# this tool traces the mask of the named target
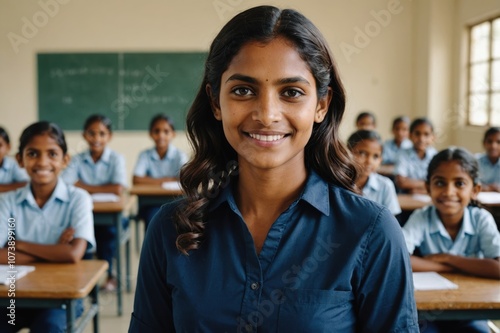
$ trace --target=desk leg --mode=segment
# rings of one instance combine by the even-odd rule
[[[135,227],[135,239],[136,249],[136,253],[139,253],[140,248],[139,241],[140,243],[139,234],[140,230],[139,226],[140,222],[140,218],[139,215],[136,215],[135,219],[134,217]]]
[[[115,214],[115,225],[117,229],[117,250],[116,255],[117,267],[117,294],[118,312],[118,316],[122,316],[122,279],[121,256],[121,244],[120,244],[123,234],[123,230],[121,220],[121,214]]]
[[[91,299],[92,306],[96,306],[99,307],[99,299],[98,301],[99,295],[99,286],[96,285],[92,290],[90,295]],[[94,316],[93,321],[93,327],[94,333],[99,333],[99,311],[97,308],[97,311]]]
[[[67,327],[67,333],[71,333],[75,332],[75,314],[76,316],[75,305],[77,301],[78,300],[70,300],[64,303],[66,303],[66,307]]]
[[[126,254],[126,289],[129,294],[131,291],[131,278],[130,251],[130,237],[126,240],[125,248]],[[130,231],[129,234],[130,235]]]

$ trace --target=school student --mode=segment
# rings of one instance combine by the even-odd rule
[[[14,191],[6,192],[0,196],[0,264],[7,264],[8,219],[15,220],[15,242],[16,264],[21,265],[39,261],[73,263],[81,260],[87,248],[91,249],[95,247],[91,198],[87,192],[65,183],[57,177],[69,160],[64,134],[57,125],[42,120],[29,126],[21,133],[19,151],[16,157],[20,165],[25,168],[30,178],[29,184]],[[23,327],[28,327],[33,332],[63,332],[66,328],[66,309],[26,309],[16,308],[16,326],[8,325],[6,309],[0,309],[0,332],[16,332]],[[78,302],[77,317],[83,312],[83,302]]]
[[[434,139],[434,128],[430,120],[426,118],[417,118],[411,123],[410,130],[410,136],[413,146],[412,148],[401,150],[397,158],[394,172],[396,181],[396,185],[401,192],[412,193],[426,193],[425,181],[427,176],[427,168],[433,156],[437,153],[436,149],[432,146]]]
[[[349,137],[347,144],[360,168],[360,172],[356,181],[357,187],[361,189],[364,196],[388,208],[394,216],[402,212],[398,201],[394,183],[388,178],[377,173],[377,169],[381,165],[383,149],[381,137],[375,131],[365,130],[358,130]]]
[[[296,11],[268,6],[260,6],[243,11],[226,24],[212,42],[201,86],[187,115],[187,131],[195,154],[182,170],[180,180],[187,197],[164,205],[151,221],[142,249],[130,332],[328,332],[334,330],[340,332],[418,332],[409,257],[400,228],[393,215],[384,207],[355,194],[356,169],[339,137],[339,127],[345,107],[345,95],[334,61],[324,38],[312,22]]]
[[[4,192],[14,190],[25,185],[29,179],[25,169],[21,168],[15,160],[11,157],[7,156],[10,151],[10,139],[8,134],[4,128],[0,126],[0,192]]]
[[[359,113],[356,119],[356,126],[357,130],[375,130],[376,128],[376,117],[372,112],[366,111],[364,111]]]
[[[67,168],[63,172],[62,177],[65,182],[76,186],[86,190],[90,193],[111,193],[120,195],[126,186],[126,178],[125,161],[122,155],[108,148],[107,145],[112,137],[112,124],[110,119],[104,115],[96,114],[88,117],[85,122],[83,128],[83,136],[88,145],[89,149],[75,156]],[[98,258],[108,261],[108,276],[103,288],[108,291],[115,291],[117,284],[117,280],[113,273],[113,262],[118,244],[117,231],[115,226],[95,226],[95,234],[97,245],[96,254]],[[125,229],[128,225],[128,220],[124,219],[122,223]]]
[[[403,230],[408,250],[412,255],[417,247],[423,257],[411,256],[412,267],[414,271],[459,272],[489,278],[500,279],[500,234],[489,211],[473,206],[480,189],[478,182],[478,165],[473,155],[461,148],[448,148],[435,155],[429,165],[426,186],[433,204],[415,211],[410,217]],[[424,332],[490,332],[485,321],[474,322],[466,321],[441,321],[433,323],[426,323],[429,328]]]
[[[477,159],[479,166],[479,176],[481,183],[481,189],[484,191],[495,191],[500,192],[500,127],[491,127],[485,132],[483,140],[483,146],[485,150],[485,153],[477,155]]]
[[[133,172],[133,184],[153,184],[160,185],[165,182],[174,181],[178,181],[181,167],[186,163],[188,159],[187,155],[172,144],[171,142],[175,136],[175,129],[174,124],[170,117],[163,114],[158,114],[151,119],[149,127],[149,134],[155,144],[155,147],[142,151],[139,156]],[[149,206],[147,207],[142,207],[139,216],[144,219],[146,230],[150,220],[155,215],[161,206]]]
[[[390,165],[395,164],[399,151],[404,149],[408,149],[412,147],[412,142],[408,139],[409,133],[410,120],[407,116],[396,117],[393,121],[392,130],[393,138],[385,141],[383,145],[383,149],[382,164],[388,164]]]

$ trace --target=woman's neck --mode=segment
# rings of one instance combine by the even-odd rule
[[[356,186],[361,190],[365,187],[368,181],[369,177],[369,175],[362,175],[358,177],[356,181]]]
[[[97,152],[90,151],[90,156],[91,154],[92,159],[94,162],[95,163],[100,160],[100,159],[102,156],[104,152],[104,150]]]
[[[495,164],[499,161],[499,157],[497,156],[498,157],[493,157],[493,158],[489,156],[488,155],[488,160],[492,163],[490,164]],[[1,167],[1,163],[0,161],[0,165]]]

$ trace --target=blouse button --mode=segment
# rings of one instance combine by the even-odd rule
[[[259,283],[255,282],[253,283],[252,283],[250,287],[251,287],[252,290],[256,290],[259,289],[260,285],[259,287]]]

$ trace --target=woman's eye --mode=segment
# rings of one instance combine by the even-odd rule
[[[29,157],[36,157],[37,156],[36,152],[28,152],[27,155]]]
[[[455,185],[460,188],[465,186],[465,182],[461,181],[457,181]]]
[[[300,96],[304,94],[303,93],[295,89],[288,89],[290,90],[286,90],[283,94],[284,95],[287,97],[295,98]]]
[[[251,90],[247,88],[243,87],[239,87],[232,90],[233,93],[239,96],[246,96],[251,94]]]
[[[436,181],[434,184],[434,185],[439,187],[444,186],[444,182],[442,181]]]

